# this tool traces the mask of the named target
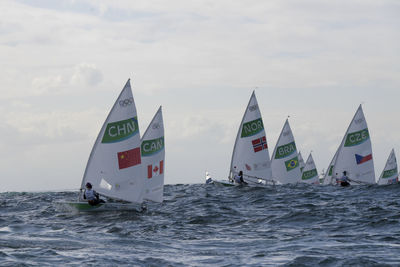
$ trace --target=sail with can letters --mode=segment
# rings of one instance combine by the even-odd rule
[[[109,198],[118,200],[122,200],[135,203],[142,203],[145,183],[141,157],[141,146],[139,129],[136,108],[130,84],[130,80],[128,80],[111,110],[103,125],[92,149],[85,171],[82,181],[81,188],[83,190],[87,182],[91,183],[94,190],[100,194]]]
[[[284,125],[273,153],[271,162],[273,179],[275,179],[283,184],[301,182],[301,174],[297,150],[293,134],[290,127],[289,123],[287,119]]]
[[[267,182],[272,182],[272,176],[270,159],[266,134],[259,106],[254,91],[253,91],[242,119],[237,135],[232,155],[229,178],[232,179],[239,171],[243,171],[243,179],[250,184],[253,183],[260,183],[260,180]]]
[[[319,177],[316,166],[311,153],[310,154],[307,160],[304,168],[302,174],[302,182],[312,184],[320,184],[319,179]]]
[[[350,179],[352,184],[376,184],[371,142],[369,132],[361,104],[357,110],[349,126],[338,150],[333,169],[333,179],[340,178],[343,174],[345,170]]]
[[[378,183],[380,185],[393,184],[398,183],[399,179],[398,178],[398,171],[397,162],[394,150],[393,148],[388,158],[383,171],[379,178]]]
[[[151,122],[145,132],[141,140],[141,147],[142,163],[145,170],[145,175],[146,179],[143,199],[161,203],[163,199],[164,179],[165,163],[164,129],[162,112],[162,108],[160,107],[154,116]]]

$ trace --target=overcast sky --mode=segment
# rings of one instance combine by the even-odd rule
[[[108,113],[127,80],[131,79],[142,134],[159,106],[163,106],[166,152],[165,182],[169,184],[184,183],[203,183],[206,169],[216,178],[227,178],[232,151],[239,125],[251,94],[255,90],[262,114],[271,155],[287,115],[298,147],[306,160],[311,150],[319,172],[327,168],[358,106],[362,102],[371,137],[376,175],[380,175],[391,149],[400,154],[400,2],[396,0],[354,0],[332,1],[311,0],[289,1],[276,0],[226,1],[174,1],[24,0],[1,0],[0,5],[0,136],[0,191],[32,191],[78,189],[93,144]]]

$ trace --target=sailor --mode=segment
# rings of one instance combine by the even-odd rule
[[[247,184],[243,179],[243,173],[242,171],[238,171],[240,172],[234,176],[234,181],[238,184]]]
[[[99,194],[94,190],[93,191],[92,186],[90,182],[86,183],[86,188],[83,195],[83,198],[88,200],[88,203],[93,206],[94,206],[100,203],[105,203],[105,201],[99,198]]]
[[[206,184],[209,184],[213,182],[212,177],[208,174],[210,173],[206,172]]]
[[[347,172],[345,171],[343,171],[343,176],[341,178],[337,179],[337,183],[341,186],[349,186],[350,184],[350,182],[349,184],[350,180],[347,175]]]

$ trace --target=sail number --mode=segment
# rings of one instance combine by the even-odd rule
[[[276,153],[275,158],[276,159],[284,158],[292,154],[296,151],[296,146],[294,141],[290,143],[282,146],[280,146],[276,149]]]
[[[248,122],[244,123],[242,128],[241,137],[246,137],[254,135],[260,132],[264,129],[263,123],[261,118]]]
[[[317,170],[315,169],[314,169],[307,171],[303,172],[302,176],[302,180],[307,180],[312,178],[318,175]]]
[[[392,176],[397,174],[397,167],[394,169],[384,171],[384,174],[383,172],[382,178],[388,178],[392,177]]]
[[[160,151],[164,148],[164,137],[160,137],[160,138],[150,140],[146,140],[142,142],[141,146],[142,156],[149,156],[156,153]]]
[[[106,128],[102,139],[102,143],[113,143],[122,141],[127,139],[133,136],[139,132],[137,117],[135,117],[130,119],[109,123],[108,123]]]
[[[347,136],[344,146],[347,147],[358,145],[364,142],[369,139],[369,135],[368,128],[353,133],[349,133]]]

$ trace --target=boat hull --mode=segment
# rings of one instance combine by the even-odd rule
[[[229,181],[225,180],[213,180],[213,183],[217,185],[230,187],[235,186],[239,186],[239,184],[233,183]]]
[[[250,187],[266,187],[273,186],[278,184],[280,183],[274,182],[270,182],[258,183],[250,181],[247,181],[247,184],[243,184],[233,183],[227,180],[213,180],[212,183],[221,186],[232,187],[236,186],[243,187],[247,186]]]
[[[92,206],[86,202],[57,202],[57,204],[61,206],[62,209],[71,211],[84,212],[108,211],[128,210],[135,211],[142,211],[145,209],[145,205],[142,203],[126,203],[128,204],[122,203],[100,203],[96,205]]]

